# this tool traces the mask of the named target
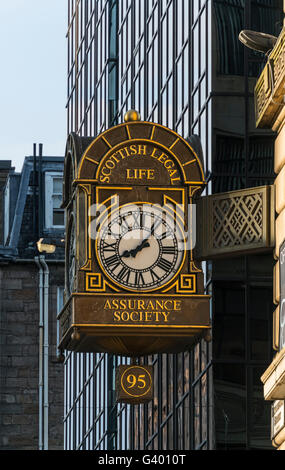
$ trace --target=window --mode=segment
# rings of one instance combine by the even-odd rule
[[[62,188],[63,180],[62,173],[58,172],[54,172],[50,173],[46,173],[45,178],[45,228],[60,228],[64,227],[64,211],[61,207],[62,201]]]

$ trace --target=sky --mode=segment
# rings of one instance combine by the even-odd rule
[[[43,155],[64,156],[66,139],[66,79],[67,45],[66,41],[67,21],[67,0],[0,0],[0,58],[1,62],[0,71],[0,160],[12,160],[12,164],[17,171],[21,171],[25,155],[33,155],[33,144],[43,143]]]

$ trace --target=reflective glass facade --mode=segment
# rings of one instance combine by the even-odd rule
[[[185,138],[196,133],[200,136],[204,155],[204,165],[208,186],[204,194],[266,184],[272,182],[273,137],[256,132],[254,124],[252,90],[264,58],[240,46],[237,36],[241,29],[255,29],[274,34],[281,30],[282,1],[206,0],[75,0],[69,0],[68,27],[68,91],[67,108],[68,130],[83,136],[95,136],[110,126],[122,122],[126,111],[133,108],[141,113],[142,120],[158,122],[180,133]],[[259,377],[270,362],[271,351],[272,285],[272,263],[270,254],[204,264],[206,293],[213,294],[213,343],[201,342],[191,351],[176,355],[161,355],[144,358],[143,362],[153,364],[155,372],[155,399],[147,405],[116,405],[114,397],[115,367],[119,362],[126,363],[127,359],[101,354],[66,354],[65,369],[65,449],[170,449],[261,448],[270,447],[269,419],[262,396],[262,388]]]

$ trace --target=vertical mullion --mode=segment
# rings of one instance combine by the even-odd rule
[[[162,121],[163,110],[162,109],[162,98],[161,94],[162,82],[162,54],[160,54],[162,40],[161,42],[162,32],[162,4],[159,0],[157,8],[158,12],[158,29],[157,33],[158,37],[157,36],[158,58],[158,74],[157,78],[158,96],[158,104],[157,102],[158,110],[158,122],[161,123]]]
[[[162,386],[163,388],[162,379],[162,356],[158,354],[158,360],[157,364],[158,370],[158,388],[157,386],[158,394],[158,450],[162,449],[162,430],[161,426],[162,420],[162,400],[161,402],[162,394]]]
[[[134,55],[135,41],[135,0],[131,0],[131,11],[130,15],[131,23],[131,44],[128,46],[131,47],[131,55],[130,53],[131,61],[131,65],[130,63],[131,71],[131,108],[135,110],[135,88],[134,84],[135,70],[135,59]]]
[[[173,10],[172,8],[173,14],[173,58],[172,67],[173,73],[172,96],[172,104],[173,102],[172,111],[172,122],[174,126],[174,130],[176,131],[177,111],[177,67],[176,63],[177,53],[177,13],[176,2],[182,0],[173,0]]]
[[[173,450],[179,449],[178,448],[178,442],[177,421],[178,407],[176,406],[177,402],[177,379],[176,381],[178,374],[178,354],[174,354],[176,355],[173,355],[173,364],[172,375],[173,389],[172,394],[173,392],[173,401],[172,405],[173,423],[172,428],[173,426]]]
[[[194,423],[195,417],[195,408],[194,387],[193,385],[194,381],[194,350],[192,349],[189,353],[189,387],[190,391],[189,410],[190,415],[189,424],[190,451],[195,449],[195,421]]]

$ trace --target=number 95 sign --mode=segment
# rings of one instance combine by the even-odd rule
[[[116,371],[116,387],[117,401],[125,403],[134,404],[145,403],[153,399],[153,370],[152,366],[130,365],[120,365]]]

